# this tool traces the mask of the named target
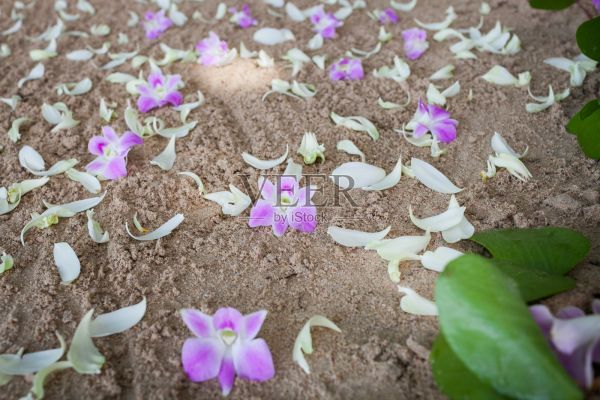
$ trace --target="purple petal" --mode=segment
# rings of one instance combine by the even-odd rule
[[[449,143],[456,139],[456,129],[455,125],[450,122],[440,122],[433,125],[430,129],[433,135],[441,142],[445,143]]]
[[[417,123],[412,135],[417,138],[421,137],[426,134],[429,130],[430,129],[426,126],[420,123]]]
[[[231,391],[233,387],[235,379],[235,370],[233,361],[230,356],[226,356],[223,360],[219,374],[219,381],[221,385],[222,393],[223,396],[227,396]]]
[[[108,126],[103,126],[102,128],[102,132],[104,137],[108,142],[113,143],[117,143],[119,139],[118,135],[116,133],[112,127]]]
[[[267,315],[267,310],[261,310],[244,316],[244,328],[242,331],[242,337],[247,340],[251,340],[255,338],[260,330]]]
[[[583,388],[590,388],[592,384],[593,379],[592,356],[592,349],[589,345],[578,349],[569,355],[559,354],[559,359],[571,377]]]
[[[222,363],[225,350],[225,345],[217,338],[192,338],[185,341],[182,350],[182,362],[184,371],[193,382],[201,382],[215,378],[219,373],[222,367]]]
[[[159,106],[158,101],[150,96],[143,95],[138,99],[137,104],[139,111],[145,113]]]
[[[90,173],[96,175],[102,175],[106,166],[108,159],[104,157],[98,157],[93,161],[86,165],[86,170]]]
[[[126,131],[121,137],[119,141],[118,148],[118,154],[125,155],[133,147],[137,145],[143,145],[143,139],[136,134],[130,131]]]
[[[600,299],[594,299],[592,302],[592,312],[595,314],[600,314]]]
[[[281,178],[279,182],[279,190],[289,192],[293,194],[293,193],[297,193],[299,186],[298,182],[295,176],[281,176]]]
[[[249,226],[253,228],[260,226],[269,226],[273,224],[274,213],[275,211],[273,206],[270,202],[260,199],[259,199],[252,208],[250,212],[250,217],[248,222]]]
[[[173,106],[178,106],[182,104],[183,102],[183,96],[180,92],[176,91],[175,91],[168,93],[164,98],[164,102],[172,105]]]
[[[181,77],[182,76],[177,74],[175,75],[169,75],[165,87],[169,90],[174,90],[178,89],[179,86],[183,84]]]
[[[109,145],[108,139],[107,141],[106,138],[99,136],[93,136],[90,140],[88,144],[88,151],[92,154],[99,156],[105,155],[104,154],[104,148]]]
[[[101,174],[104,178],[112,180],[118,179],[127,175],[126,166],[126,162],[124,157],[114,157],[110,158],[105,166],[104,170]]]
[[[183,309],[181,312],[182,319],[186,325],[190,330],[195,335],[202,338],[208,338],[214,336],[215,332],[212,323],[212,317],[198,310],[194,309]]]
[[[271,181],[261,176],[258,180],[258,184],[260,192],[261,197],[269,202],[273,202],[276,198],[276,191],[275,187]]]
[[[159,85],[164,85],[165,76],[160,72],[152,72],[148,77],[148,82],[151,86],[155,88]]]
[[[591,315],[572,319],[556,319],[551,331],[552,338],[552,342],[561,353],[572,354],[576,349],[596,342],[600,337],[600,315]]]
[[[547,306],[543,305],[534,305],[529,308],[532,315],[535,321],[542,331],[548,339],[555,319],[549,310]]]
[[[286,214],[279,214],[275,213],[274,218],[272,225],[272,229],[274,234],[279,237],[283,236],[285,233],[289,224],[288,223]]]
[[[288,212],[288,217],[290,225],[295,229],[304,232],[313,232],[316,228],[317,224],[316,207],[312,206],[305,206],[303,207],[296,207],[292,209]]]
[[[242,378],[257,381],[265,381],[270,379],[274,376],[275,372],[271,353],[266,343],[263,339],[255,339],[248,342],[243,342],[233,347],[233,357],[236,374]]]
[[[213,315],[213,325],[216,330],[229,329],[239,335],[243,322],[243,317],[241,313],[237,310],[233,308],[221,308]]]
[[[450,113],[444,109],[435,105],[429,105],[428,108],[428,112],[431,118],[432,122],[438,122],[446,120],[450,118]]]
[[[577,307],[572,306],[568,306],[559,310],[556,315],[558,318],[565,319],[570,319],[585,316],[585,315],[584,311]]]

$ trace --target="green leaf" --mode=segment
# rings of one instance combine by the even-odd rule
[[[488,260],[480,256],[469,254],[452,261],[439,276],[436,284],[435,295],[441,332],[456,355],[481,381],[490,385],[501,394],[522,399],[536,399],[561,400],[582,399],[583,395],[558,362],[522,299],[515,283]]]
[[[585,126],[585,120],[594,113],[600,109],[600,99],[596,99],[588,102],[578,113],[573,116],[569,122],[566,127],[568,132],[572,134],[577,134],[583,130]]]
[[[533,8],[547,10],[561,10],[566,8],[570,6],[576,2],[576,0],[529,0],[530,6]]]
[[[600,61],[600,16],[599,16],[585,22],[578,27],[576,34],[577,43],[583,54],[596,61]]]
[[[575,287],[575,280],[569,277],[547,273],[534,267],[518,266],[507,261],[495,260],[491,260],[499,269],[515,281],[523,298],[526,302],[530,302],[548,297],[561,292],[569,290]]]
[[[495,259],[510,262],[514,264],[538,269],[551,274],[565,274],[586,257],[590,247],[589,241],[585,236],[578,232],[570,229],[558,227],[546,227],[544,228],[514,229],[494,229],[475,233],[471,239],[486,248]]]
[[[490,400],[503,400],[508,399],[497,392],[489,385],[481,381],[476,375],[472,373],[454,353],[441,333],[434,343],[430,356],[430,361],[434,378],[437,385],[440,390],[451,399]]]

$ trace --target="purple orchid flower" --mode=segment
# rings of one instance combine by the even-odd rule
[[[595,7],[598,12],[600,12],[600,0],[592,0],[592,3]]]
[[[415,124],[413,132],[413,136],[418,138],[429,132],[439,141],[445,143],[449,143],[456,139],[456,126],[458,125],[458,121],[450,118],[450,113],[442,108],[435,105],[428,105],[424,103],[419,98],[418,106],[414,116],[411,122]]]
[[[243,379],[258,381],[266,381],[272,378],[275,372],[271,353],[265,340],[256,338],[268,313],[264,309],[244,316],[237,310],[233,308],[220,308],[212,317],[195,309],[185,309],[181,311],[183,321],[196,337],[186,339],[182,349],[182,362],[184,370],[192,382],[202,382],[218,377],[223,395],[227,396],[233,388],[236,374]]]
[[[379,14],[379,20],[381,24],[394,24],[398,23],[399,19],[399,18],[394,9],[393,9],[389,7],[385,9]]]
[[[315,206],[311,202],[312,192],[309,187],[299,188],[299,184],[295,177],[289,176],[283,176],[278,183],[280,188],[276,188],[268,179],[260,176],[259,180],[260,194],[262,198],[255,203],[250,213],[249,226],[253,228],[260,226],[272,226],[273,233],[279,237],[283,236],[289,226],[297,230],[304,232],[313,232],[316,228],[317,222]]]
[[[417,28],[411,28],[402,32],[402,37],[404,41],[404,51],[408,59],[415,60],[422,56],[424,52],[428,49],[429,45],[427,41],[427,34],[425,30]]]
[[[313,23],[313,32],[320,34],[324,38],[329,39],[334,38],[336,33],[336,28],[340,27],[344,24],[339,20],[330,12],[325,12],[322,5],[315,9],[309,20]]]
[[[350,58],[344,57],[339,60],[330,66],[330,71],[329,73],[330,79],[335,81],[342,80],[362,80],[364,77],[364,73],[361,60],[357,58]]]
[[[146,33],[146,37],[149,39],[156,39],[161,36],[161,34],[168,30],[174,23],[165,15],[165,10],[161,10],[157,12],[149,11],[145,13],[144,18],[145,19],[142,23]]]
[[[140,96],[137,102],[138,109],[142,112],[145,113],[155,108],[159,108],[169,104],[173,106],[178,106],[182,104],[183,100],[183,95],[177,90],[184,85],[180,75],[164,75],[161,70],[156,70],[149,75],[147,83],[138,85],[137,88]]]
[[[229,50],[228,45],[226,41],[221,41],[218,35],[211,31],[209,33],[209,37],[202,40],[196,45],[196,49],[200,56],[199,63],[206,66],[219,65],[227,57]]]
[[[229,12],[233,14],[231,18],[230,17],[230,22],[236,23],[240,28],[245,29],[257,24],[257,20],[253,17],[250,8],[248,4],[243,4],[241,11],[239,11],[234,7],[229,8]]]
[[[600,363],[600,300],[596,299],[592,302],[592,315],[586,315],[580,308],[570,306],[560,310],[554,317],[545,305],[536,305],[529,307],[533,317],[545,336],[563,366],[579,385],[584,388],[591,388],[593,381],[593,363]]]
[[[86,166],[86,170],[91,173],[106,179],[115,180],[127,175],[126,166],[126,158],[130,149],[134,146],[143,144],[143,138],[132,132],[126,131],[120,138],[110,126],[104,126],[102,129],[103,136],[93,136],[88,143],[88,151],[98,157]]]

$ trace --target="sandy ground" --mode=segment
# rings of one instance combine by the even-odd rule
[[[276,95],[261,103],[260,98],[274,75],[288,80],[287,70],[267,71],[235,65],[211,72],[193,64],[169,68],[184,75],[186,100],[193,101],[197,88],[204,90],[208,103],[191,114],[200,124],[187,138],[178,141],[176,167],[166,173],[148,163],[167,143],[157,136],[130,153],[127,179],[106,183],[107,197],[95,210],[97,219],[112,235],[109,244],[97,245],[88,238],[85,215],[63,220],[50,229],[30,231],[22,248],[18,237],[31,212],[41,212],[43,199],[55,204],[90,197],[82,187],[61,175],[25,197],[16,211],[0,217],[0,248],[15,257],[15,269],[0,275],[0,353],[13,352],[24,346],[29,352],[56,346],[55,330],[70,338],[80,318],[92,307],[101,313],[132,304],[147,296],[148,310],[144,320],[128,332],[94,341],[108,360],[99,376],[81,376],[69,370],[53,377],[47,385],[47,399],[108,399],[221,398],[217,381],[194,385],[185,378],[180,363],[180,348],[190,334],[177,313],[182,307],[196,307],[210,314],[221,306],[233,306],[245,313],[264,308],[270,312],[260,334],[270,345],[278,374],[263,385],[238,379],[230,398],[440,399],[425,357],[438,331],[436,318],[410,316],[400,311],[398,290],[388,277],[385,263],[373,252],[344,248],[332,242],[325,232],[329,224],[374,231],[392,225],[391,237],[419,233],[407,218],[409,203],[423,216],[446,209],[448,199],[407,178],[387,192],[352,192],[357,205],[319,208],[321,221],[314,235],[290,231],[278,240],[267,228],[250,229],[245,218],[224,217],[217,205],[201,198],[191,180],[177,176],[176,171],[195,170],[211,191],[224,190],[230,182],[241,185],[240,174],[248,174],[254,183],[259,174],[241,160],[243,150],[267,159],[282,153],[287,143],[295,151],[305,130],[314,131],[327,148],[325,162],[306,167],[304,172],[326,174],[341,163],[355,158],[334,150],[337,140],[352,139],[366,154],[368,161],[390,171],[399,155],[420,157],[436,165],[464,190],[457,198],[467,206],[467,216],[477,229],[558,225],[579,229],[592,239],[590,258],[572,272],[578,288],[547,301],[553,308],[568,304],[587,307],[593,295],[600,294],[600,163],[584,158],[573,136],[566,134],[564,124],[582,103],[600,93],[600,75],[594,74],[564,102],[536,115],[526,114],[527,90],[496,87],[477,78],[498,62],[514,71],[533,70],[532,92],[544,95],[550,82],[560,91],[568,85],[568,75],[541,64],[545,57],[576,55],[575,29],[586,17],[577,6],[559,14],[532,11],[524,0],[491,0],[492,12],[484,24],[488,31],[498,19],[521,37],[524,50],[514,58],[484,54],[477,60],[456,61],[456,75],[463,87],[461,94],[449,102],[453,117],[460,121],[458,138],[441,159],[432,161],[427,149],[413,147],[391,130],[411,118],[418,97],[424,95],[429,74],[452,61],[448,43],[433,43],[424,57],[410,64],[413,72],[408,82],[413,101],[405,111],[385,111],[377,106],[377,97],[402,103],[406,96],[395,82],[373,78],[370,72],[402,54],[401,30],[414,26],[411,16],[427,21],[443,20],[443,10],[452,3],[460,17],[454,27],[471,27],[479,22],[479,1],[421,1],[411,15],[401,14],[401,23],[390,28],[395,38],[364,64],[368,77],[362,82],[330,82],[325,72],[307,64],[297,80],[315,84],[319,93],[307,102]],[[40,0],[28,14],[22,31],[6,39],[14,55],[1,61],[0,96],[21,95],[24,99],[15,113],[0,105],[0,131],[6,132],[14,118],[26,115],[34,120],[16,146],[0,134],[0,186],[32,177],[18,165],[17,152],[24,143],[36,147],[49,163],[76,156],[83,166],[93,158],[86,151],[87,139],[101,131],[97,108],[101,97],[119,104],[119,118],[112,124],[119,132],[126,129],[121,113],[129,97],[123,87],[102,80],[106,74],[87,63],[69,62],[62,56],[46,61],[46,76],[17,90],[16,82],[34,66],[27,53],[35,46],[26,37],[38,34],[55,21],[52,1]],[[147,9],[141,4],[92,0],[98,11],[93,21],[88,15],[68,25],[70,29],[86,30],[94,23],[107,23],[113,28],[109,40],[115,44],[118,31],[128,33],[130,42],[118,51],[132,50],[138,45],[142,54],[161,56],[157,42],[148,42],[140,28],[127,28],[127,9],[141,14]],[[503,171],[486,184],[478,177],[490,152],[489,141],[494,131],[501,132],[515,149],[531,148],[525,160],[535,179],[523,184]],[[184,28],[173,28],[160,40],[174,48],[190,48],[212,29],[235,46],[242,39],[250,49],[259,50],[250,37],[254,29],[243,31],[228,23],[210,25],[190,20]],[[328,53],[330,61],[352,47],[371,49],[376,43],[377,23],[357,11],[318,54]],[[317,313],[330,317],[344,333],[314,330],[315,353],[307,358],[313,372],[308,377],[291,359],[294,338],[307,318]],[[138,211],[142,224],[153,229],[177,212],[185,214],[185,222],[169,236],[156,242],[137,242],[128,237],[123,226]],[[52,259],[53,242],[68,241],[82,261],[82,274],[74,285],[62,286]],[[66,101],[81,125],[54,135],[39,113],[42,102]],[[333,110],[342,115],[361,115],[370,118],[381,130],[381,139],[375,143],[365,134],[334,127],[327,116]],[[413,262],[402,265],[402,283],[431,298],[436,274]],[[53,88],[56,83],[78,81],[86,76],[94,80],[93,92],[82,97],[57,96]],[[303,47],[312,35],[307,24],[290,23],[298,41],[266,49],[274,57],[294,46]],[[89,45],[98,48],[106,38],[83,39],[65,36],[58,41],[61,54]],[[0,391],[0,399],[16,399],[27,392],[30,383],[16,378]],[[202,3],[185,2],[180,7],[189,17],[196,8],[212,16],[218,1],[208,0]],[[283,26],[284,22],[268,15],[260,2],[252,7],[262,26]],[[10,1],[1,2],[0,29],[9,27]],[[154,113],[174,125],[179,116],[168,109]],[[332,196],[333,184],[323,182],[326,199]],[[464,250],[478,249],[465,241],[454,247]],[[387,3],[371,0],[370,8],[383,8]],[[128,64],[116,70],[136,74]],[[437,234],[430,248],[444,244]],[[467,90],[473,89],[474,101],[467,102]],[[315,4],[298,0],[299,7]]]

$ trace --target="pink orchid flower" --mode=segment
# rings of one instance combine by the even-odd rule
[[[427,41],[427,34],[425,30],[417,28],[411,28],[402,32],[402,37],[404,41],[404,51],[408,59],[415,60],[421,57],[428,48],[429,44]]]
[[[161,10],[157,12],[149,11],[145,13],[144,18],[145,20],[141,22],[145,30],[146,36],[149,39],[156,39],[161,36],[161,34],[168,30],[173,24],[171,20],[165,15],[165,10]]]
[[[250,8],[248,4],[244,4],[239,12],[235,7],[229,8],[229,12],[233,14],[231,18],[230,17],[230,22],[236,23],[240,28],[245,29],[257,24],[257,20],[253,17]]]
[[[592,0],[592,2],[598,12],[600,12],[600,0]]]
[[[140,96],[137,102],[138,109],[142,112],[145,113],[153,109],[162,107],[169,104],[173,106],[178,106],[182,104],[183,100],[183,95],[177,90],[184,86],[180,75],[164,75],[161,70],[156,70],[149,75],[147,83],[138,85],[137,88]]]
[[[207,315],[196,309],[185,309],[181,311],[183,321],[196,337],[187,339],[184,343],[182,350],[182,362],[184,371],[193,382],[202,382],[218,377],[223,395],[227,396],[233,388],[236,375],[243,379],[258,381],[266,381],[272,378],[275,372],[271,353],[265,340],[256,338],[268,313],[264,309],[244,316],[237,310],[233,308],[220,308],[213,316]]]
[[[592,303],[592,315],[586,315],[581,309],[571,306],[561,309],[554,317],[545,305],[531,305],[530,310],[535,320],[563,366],[566,370],[581,387],[591,389],[594,378],[594,372],[593,363],[600,364],[600,300],[596,299]]]
[[[415,127],[413,132],[413,136],[418,138],[429,132],[439,141],[445,143],[449,143],[456,139],[456,126],[458,125],[458,121],[450,118],[450,113],[442,108],[435,105],[428,105],[424,103],[419,98],[418,106],[414,116],[411,122],[415,122]]]
[[[115,180],[127,175],[126,166],[126,158],[130,149],[134,146],[143,144],[143,139],[139,136],[132,132],[126,131],[120,138],[110,126],[104,126],[102,129],[103,136],[93,136],[88,143],[88,151],[98,157],[86,166],[86,170],[91,173],[106,179]]]
[[[399,19],[399,18],[394,9],[393,9],[389,7],[385,9],[379,14],[379,20],[381,24],[394,24],[398,23]]]
[[[324,38],[329,39],[334,38],[336,34],[336,28],[340,27],[344,24],[340,21],[330,12],[325,12],[322,5],[316,9],[310,17],[310,21],[312,22],[313,26],[313,32],[320,34]]]
[[[289,176],[282,176],[278,182],[279,187],[277,189],[271,181],[262,177],[259,178],[259,183],[261,199],[257,200],[250,212],[249,226],[253,228],[260,226],[272,226],[273,233],[279,237],[283,236],[289,226],[297,230],[304,232],[313,232],[316,228],[317,223],[316,208],[311,202],[312,192],[309,187],[299,188],[299,184],[295,177]]]
[[[209,37],[202,40],[196,45],[196,49],[200,56],[199,63],[203,65],[210,66],[218,65],[227,57],[229,50],[228,45],[226,41],[221,41],[218,35],[211,31],[209,33]]]
[[[337,81],[340,80],[362,80],[364,77],[364,73],[361,60],[357,58],[350,58],[344,57],[335,63],[331,65],[329,75],[331,80]]]

